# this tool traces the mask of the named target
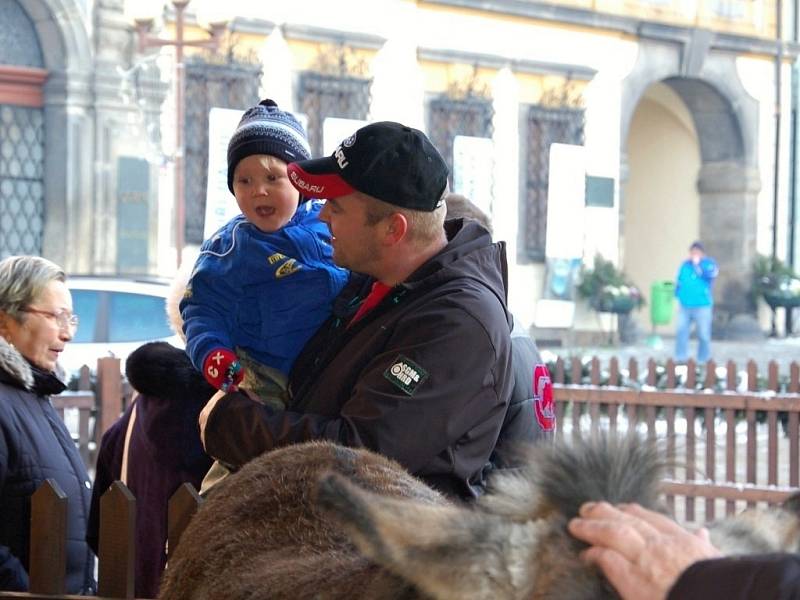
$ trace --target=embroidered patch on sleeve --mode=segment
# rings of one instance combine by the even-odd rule
[[[403,355],[399,355],[383,373],[384,378],[385,378],[409,396],[413,395],[419,385],[427,379],[429,374],[421,367]]]
[[[552,386],[552,382],[547,367],[543,364],[538,364],[534,367],[533,380],[533,392],[535,415],[540,428],[545,432],[550,432],[555,431],[556,423],[556,417]]]

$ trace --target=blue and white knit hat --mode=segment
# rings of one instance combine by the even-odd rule
[[[233,174],[238,163],[248,156],[258,154],[272,155],[288,163],[312,158],[305,130],[292,113],[281,111],[273,100],[265,99],[245,112],[229,143],[227,152],[228,168],[228,188],[233,194]]]

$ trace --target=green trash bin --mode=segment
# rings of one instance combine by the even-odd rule
[[[652,325],[668,325],[671,321],[673,312],[673,308],[675,289],[675,285],[673,281],[665,280],[653,282],[651,288],[650,313]]]

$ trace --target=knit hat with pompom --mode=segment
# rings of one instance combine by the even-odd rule
[[[294,115],[290,112],[280,110],[274,100],[266,99],[245,112],[229,143],[227,152],[228,166],[227,178],[229,190],[233,193],[233,177],[236,166],[243,159],[251,155],[261,154],[274,156],[288,163],[312,158],[305,130]]]

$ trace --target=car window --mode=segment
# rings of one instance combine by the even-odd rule
[[[123,342],[153,340],[172,336],[172,331],[168,324],[165,309],[165,299],[161,297],[130,293],[110,292],[109,319],[109,342]]]
[[[100,294],[98,291],[90,290],[71,290],[73,305],[73,311],[79,318],[79,325],[75,334],[72,340],[74,342],[94,342],[99,312]]]

